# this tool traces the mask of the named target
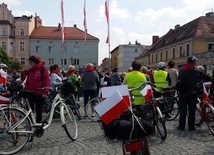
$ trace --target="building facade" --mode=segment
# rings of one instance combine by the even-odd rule
[[[29,68],[29,63],[28,59],[30,55],[34,54],[38,54],[41,58],[46,63],[46,67],[50,67],[50,65],[57,64],[61,65],[66,71],[69,65],[75,65],[76,69],[82,70],[87,62],[93,63],[96,67],[98,64],[98,49],[99,39],[87,33],[86,35],[87,41],[86,45],[85,42],[84,31],[80,30],[75,24],[73,27],[65,27],[66,33],[66,42],[62,44],[62,35],[61,26],[59,23],[56,27],[44,26],[42,24],[42,20],[37,15],[33,16],[28,16],[24,15],[20,17],[15,17],[12,15],[12,11],[8,10],[7,5],[3,2],[0,6],[0,42],[1,46],[13,60],[19,61],[24,70]]]

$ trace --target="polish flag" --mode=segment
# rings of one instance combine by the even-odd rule
[[[203,101],[205,101],[209,103],[211,103],[208,92],[207,93],[206,87],[207,83],[203,83],[203,90],[204,92],[203,97]]]
[[[62,34],[62,43],[65,43],[65,36],[66,32],[64,26],[64,10],[63,5],[64,7],[63,0],[61,0],[61,16],[62,20],[61,18],[62,22],[61,20]]]
[[[11,99],[3,96],[0,96],[0,104],[8,104],[10,100]]]
[[[3,83],[1,84],[6,85],[7,81],[7,72],[6,72],[2,69],[0,69],[0,83]]]
[[[141,91],[141,93],[145,99],[146,101],[150,101],[150,100],[153,95],[152,91],[152,87],[150,85],[146,85]]]
[[[106,41],[106,43],[109,43],[109,32],[110,34],[109,29],[109,4],[108,0],[106,0],[105,3],[105,13],[107,21],[108,31],[108,35]]]
[[[118,116],[130,106],[125,100],[122,96],[118,90],[115,90],[111,95],[95,107],[96,112],[98,113],[102,120],[106,125],[116,118]]]

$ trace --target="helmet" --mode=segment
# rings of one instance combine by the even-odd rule
[[[166,66],[165,62],[159,62],[157,66],[158,68],[162,68]]]
[[[0,64],[0,69],[3,68],[7,68],[9,67],[5,64]]]

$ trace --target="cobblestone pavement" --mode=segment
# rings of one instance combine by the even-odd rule
[[[114,142],[108,143],[104,137],[99,123],[92,122],[88,119],[84,119],[78,121],[79,135],[77,140],[73,142],[70,141],[60,123],[60,120],[54,120],[50,127],[46,130],[44,135],[40,138],[35,137],[33,143],[29,143],[17,154],[20,155],[50,155],[112,155],[122,155],[122,151],[121,142]],[[164,141],[159,138],[157,133],[154,135],[148,137],[149,148],[152,155],[187,155],[191,154],[198,155],[214,155],[214,138],[211,134],[205,123],[194,131],[183,131],[175,130],[178,124],[178,120],[174,120],[176,121],[166,122],[168,136]]]

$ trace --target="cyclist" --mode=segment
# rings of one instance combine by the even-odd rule
[[[158,68],[158,70],[154,72],[153,76],[154,80],[154,84],[156,85],[155,97],[158,98],[156,97],[161,97],[162,88],[165,87],[170,86],[171,84],[171,79],[169,73],[166,71],[165,70],[166,65],[165,62],[159,62],[157,66]]]
[[[146,77],[144,73],[141,72],[141,67],[142,67],[140,62],[136,61],[133,61],[132,64],[132,71],[127,73],[123,81],[123,84],[127,84],[129,88],[133,88],[139,86],[141,83],[146,81]],[[134,101],[132,102],[136,105],[140,105],[144,103],[145,103],[145,99],[143,98],[141,93],[140,90],[136,90],[132,92],[132,93],[134,97]]]
[[[185,87],[184,91],[181,91],[179,94],[179,113],[180,111],[179,126],[176,128],[180,130],[185,130],[186,120],[187,108],[188,106],[189,113],[188,122],[188,126],[190,131],[195,130],[195,115],[196,107],[197,95],[198,87],[199,71],[195,66],[197,58],[194,56],[190,56],[187,60],[187,64],[180,69],[178,78],[180,83],[183,83],[182,87]]]
[[[44,99],[45,99],[49,92],[50,91],[46,89],[42,90],[38,90],[37,88],[41,88],[45,87],[49,88],[50,86],[50,80],[49,76],[48,69],[44,67],[45,63],[44,61],[40,61],[40,57],[37,55],[33,55],[29,57],[29,60],[31,67],[28,72],[28,73],[25,85],[25,90],[30,90],[34,92],[34,94],[33,96],[29,98],[30,105],[33,111],[35,109],[34,107],[36,104],[36,121],[37,123],[41,123],[42,119],[42,111]]]

